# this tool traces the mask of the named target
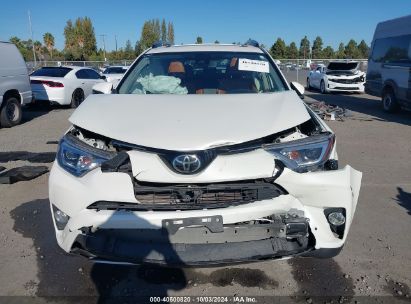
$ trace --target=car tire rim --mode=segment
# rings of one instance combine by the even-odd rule
[[[80,105],[83,100],[84,100],[83,95],[81,91],[76,91],[74,95],[74,101],[76,105]]]
[[[389,109],[391,105],[392,101],[390,96],[388,95],[387,94],[384,98],[384,107],[385,109]]]
[[[6,107],[6,114],[8,119],[13,122],[17,121],[18,117],[18,108],[16,104],[14,103],[8,103]]]

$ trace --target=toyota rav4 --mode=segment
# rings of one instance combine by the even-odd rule
[[[304,88],[297,83],[288,84],[268,52],[252,41],[243,45],[155,45],[138,57],[115,88],[109,82],[94,87],[94,93],[111,93],[90,95],[70,117],[71,127],[60,141],[56,160],[51,171],[49,182],[50,205],[58,244],[66,251],[102,261],[134,264],[153,263],[172,265],[207,265],[284,258],[298,256],[331,257],[339,253],[346,239],[356,208],[362,174],[349,166],[338,168],[335,133],[302,101]]]

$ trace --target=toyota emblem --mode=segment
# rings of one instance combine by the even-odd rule
[[[172,164],[175,170],[179,172],[184,174],[188,174],[197,172],[200,168],[201,166],[201,162],[199,158],[195,155],[191,154],[191,155],[187,154],[183,154],[178,156],[174,158]]]

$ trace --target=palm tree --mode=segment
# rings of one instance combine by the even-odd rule
[[[44,43],[50,54],[51,59],[52,59],[52,54],[54,46],[54,36],[50,33],[48,32],[43,35],[43,39]]]
[[[33,44],[34,46],[35,51],[39,58],[43,56],[41,56],[42,54],[41,55],[42,48],[41,50],[42,46],[41,42],[36,40]]]

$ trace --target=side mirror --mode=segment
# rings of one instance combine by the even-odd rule
[[[296,91],[296,92],[302,100],[303,98],[304,100],[304,93],[305,91],[304,86],[297,82],[291,82],[290,85],[291,89],[295,91]]]
[[[93,94],[111,94],[113,86],[113,84],[109,82],[101,82],[103,83],[98,83],[93,86],[92,89]]]
[[[106,76],[105,75],[101,75],[100,78],[101,79],[106,80]]]

